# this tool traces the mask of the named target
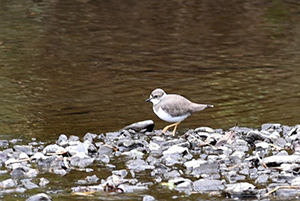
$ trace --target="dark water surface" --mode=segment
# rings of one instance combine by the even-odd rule
[[[226,129],[233,127],[237,123],[241,126],[256,127],[269,122],[292,125],[299,124],[300,97],[300,2],[295,0],[283,1],[277,0],[241,1],[235,0],[147,1],[141,0],[115,1],[101,0],[25,1],[15,0],[9,1],[5,0],[0,2],[0,132],[3,139],[23,138],[35,138],[42,141],[53,141],[61,133],[83,136],[86,132],[101,133],[118,130],[131,123],[152,118],[156,124],[156,130],[167,125],[152,113],[152,105],[144,102],[154,88],[161,87],[168,93],[179,93],[195,102],[214,104],[215,108],[192,115],[179,126],[179,132],[202,126]]]

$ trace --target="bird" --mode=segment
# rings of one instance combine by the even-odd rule
[[[153,106],[153,110],[156,115],[161,119],[167,122],[174,123],[164,127],[164,128],[162,132],[164,133],[170,128],[174,127],[172,134],[174,137],[179,124],[193,113],[203,110],[207,108],[212,108],[215,106],[208,104],[202,104],[194,103],[182,96],[177,94],[167,94],[163,89],[159,88],[156,88],[158,89],[153,90],[149,98],[144,101],[148,102],[152,102]]]

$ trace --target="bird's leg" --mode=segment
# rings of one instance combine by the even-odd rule
[[[175,135],[178,125],[182,122],[178,122],[174,124],[174,128],[172,134],[174,137]]]
[[[176,123],[169,125],[164,128],[162,132],[165,133],[169,128],[174,127],[174,129],[172,133],[174,137],[177,128],[178,126],[181,122],[176,122]]]

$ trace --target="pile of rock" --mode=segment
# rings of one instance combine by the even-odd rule
[[[16,145],[9,149],[9,142],[4,140],[0,142],[0,146],[4,149],[0,153],[0,161],[5,170],[1,170],[0,174],[10,174],[10,178],[0,182],[1,189],[0,194],[16,192],[23,193],[30,189],[45,187],[50,181],[45,178],[40,178],[39,184],[32,182],[31,178],[37,177],[40,172],[48,172],[64,176],[75,168],[80,168],[92,172],[95,163],[100,163],[112,169],[110,177],[104,178],[98,175],[93,175],[78,181],[71,190],[75,194],[83,195],[98,192],[104,192],[123,193],[144,191],[154,185],[161,185],[173,190],[189,195],[195,193],[221,197],[240,198],[248,197],[259,198],[274,196],[297,197],[300,193],[300,126],[289,127],[278,124],[263,124],[260,130],[241,127],[235,127],[226,132],[220,129],[214,129],[203,127],[187,131],[184,135],[173,137],[167,134],[162,134],[160,130],[153,130],[154,124],[152,120],[148,120],[130,125],[119,131],[99,135],[88,133],[81,139],[76,136],[68,137],[62,133],[54,144],[47,145],[41,150],[36,149],[33,145]],[[116,169],[115,162],[121,157],[126,169]],[[145,180],[140,180],[135,177],[136,173],[148,174]],[[143,200],[156,200],[154,195],[146,195]],[[31,197],[27,200],[38,200]]]

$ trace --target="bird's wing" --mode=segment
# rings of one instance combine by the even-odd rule
[[[163,103],[164,106],[161,108],[165,111],[168,111],[170,115],[174,117],[179,116],[180,116],[183,114],[191,114],[193,110],[192,109],[190,106],[190,104],[191,102],[187,99],[179,95],[175,95],[169,94],[167,99],[165,98],[163,99],[161,103]],[[178,100],[181,103],[179,104],[178,105]]]

